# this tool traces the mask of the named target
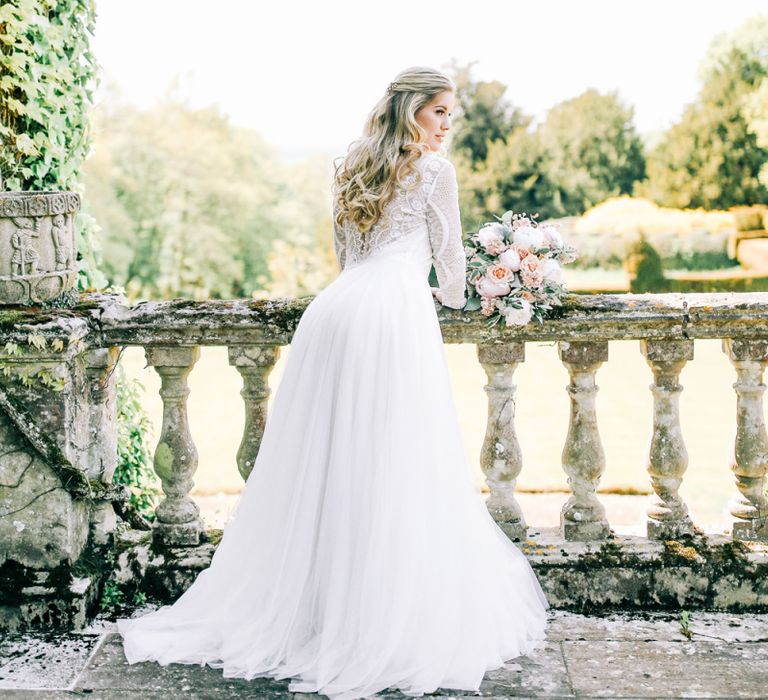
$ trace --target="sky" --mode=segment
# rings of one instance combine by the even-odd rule
[[[478,80],[497,80],[508,86],[506,98],[539,121],[549,108],[592,87],[602,92],[617,90],[621,101],[635,109],[635,125],[646,137],[670,127],[696,95],[698,65],[713,37],[734,29],[752,16],[768,13],[768,0],[608,0],[467,0],[463,3],[404,0],[352,1],[224,0],[97,0],[97,24],[93,47],[102,70],[97,100],[106,100],[115,88],[127,102],[148,108],[171,89],[194,106],[218,105],[234,124],[255,128],[285,159],[315,154],[341,156],[361,133],[367,114],[400,70],[422,64],[447,71],[452,62],[473,63],[472,75]]]

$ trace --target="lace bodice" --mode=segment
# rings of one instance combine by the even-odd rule
[[[466,281],[466,265],[458,200],[458,188],[455,169],[451,162],[438,154],[430,152],[419,157],[416,168],[422,172],[421,185],[413,189],[408,189],[418,176],[416,171],[409,173],[391,201],[386,205],[379,221],[365,234],[361,235],[353,225],[345,221],[341,227],[335,223],[337,209],[334,197],[334,248],[341,269],[358,263],[398,241],[426,228],[443,304],[453,308],[463,308],[465,303]]]

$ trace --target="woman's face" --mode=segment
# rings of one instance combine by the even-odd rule
[[[415,114],[415,120],[426,131],[425,142],[432,151],[439,150],[451,125],[452,112],[455,105],[454,93],[450,90],[445,90],[435,95],[430,102],[419,109]]]

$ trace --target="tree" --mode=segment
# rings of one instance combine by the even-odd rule
[[[753,122],[759,122],[759,117],[751,112],[749,107],[768,73],[768,17],[758,17],[750,20],[733,32],[719,35],[712,43],[700,67],[701,88],[697,99],[686,108],[679,123],[673,126],[649,156],[647,181],[638,187],[638,192],[665,206],[718,208],[722,209],[737,205],[765,202],[768,195],[765,184],[760,182],[760,172],[768,161],[768,145],[760,142],[758,133],[750,125],[750,115]]]
[[[503,97],[508,87],[497,81],[475,81],[471,76],[471,69],[475,61],[463,66],[453,65],[453,79],[457,89],[457,111],[460,115],[452,142],[452,149],[463,154],[473,166],[486,160],[490,144],[498,142],[505,143],[514,131],[521,127],[525,127],[531,120]]]
[[[642,144],[633,124],[633,109],[622,106],[615,93],[603,95],[591,90],[550,110],[544,124],[532,131],[532,118],[503,98],[507,88],[502,83],[474,81],[469,66],[453,68],[460,110],[452,146],[460,187],[462,220],[466,227],[475,228],[495,213],[508,209],[538,213],[542,219],[579,213],[610,196],[631,192],[635,181],[644,176],[645,163]]]
[[[548,154],[542,149],[535,135],[519,127],[505,141],[490,142],[487,159],[472,171],[458,158],[457,172],[460,183],[462,220],[466,228],[474,230],[487,221],[492,221],[492,215],[508,210],[538,214],[540,219],[562,216],[564,212],[559,191],[548,175],[549,167]]]
[[[615,91],[604,95],[591,88],[578,96],[560,103],[548,111],[545,121],[537,130],[538,147],[546,155],[539,158],[540,165],[546,168],[547,178],[555,198],[554,208],[561,210],[562,214],[580,214],[592,206],[612,196],[631,193],[635,182],[646,174],[642,142],[633,124],[633,108],[622,105]]]
[[[768,150],[768,78],[763,78],[758,87],[747,99],[745,105],[745,116],[747,120],[749,131],[755,136],[757,144],[764,150]],[[768,189],[768,159],[761,166],[759,179],[764,188]]]
[[[95,152],[85,165],[89,205],[104,224],[105,265],[114,282],[125,287],[129,298],[209,298],[250,297],[259,292],[272,277],[271,269],[290,269],[299,266],[293,258],[303,247],[314,248],[316,241],[332,242],[329,200],[330,172],[322,172],[319,163],[283,164],[255,131],[235,127],[215,108],[194,109],[170,95],[151,110],[140,110],[120,103],[114,95],[95,115]],[[289,247],[277,245],[278,241],[290,242]]]

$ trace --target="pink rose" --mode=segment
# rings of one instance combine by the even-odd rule
[[[481,297],[481,312],[484,316],[488,317],[494,312],[495,306],[494,299],[490,297],[485,297]]]
[[[522,269],[520,274],[523,284],[528,287],[536,288],[542,285],[544,277],[539,269],[532,270]]]
[[[486,251],[492,255],[498,255],[507,249],[507,245],[502,241],[491,240],[486,247]]]

